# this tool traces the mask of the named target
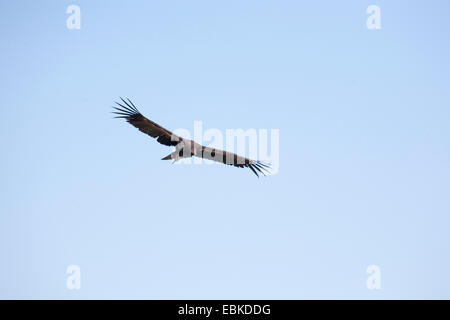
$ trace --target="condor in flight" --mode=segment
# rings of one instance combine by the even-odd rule
[[[172,159],[176,161],[182,158],[188,158],[194,156],[207,159],[241,168],[248,167],[257,176],[270,174],[270,167],[266,164],[259,161],[249,159],[230,152],[225,151],[203,146],[193,141],[178,136],[143,116],[128,98],[128,102],[121,98],[122,103],[115,102],[120,107],[112,107],[117,110],[113,113],[117,114],[116,118],[124,118],[129,123],[143,132],[156,139],[160,143],[167,146],[175,146],[175,151],[161,160],[168,160]]]

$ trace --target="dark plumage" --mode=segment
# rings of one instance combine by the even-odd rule
[[[160,143],[167,146],[175,146],[176,150],[172,153],[161,160],[167,160],[172,159],[176,161],[180,159],[195,156],[207,159],[241,168],[248,167],[257,176],[270,174],[270,166],[259,161],[252,160],[227,151],[220,150],[203,146],[190,140],[182,138],[174,134],[170,131],[143,116],[129,99],[125,100],[121,98],[122,103],[115,102],[120,107],[113,107],[116,111],[112,112],[117,115],[116,118],[124,118],[128,122],[141,131],[156,139]]]

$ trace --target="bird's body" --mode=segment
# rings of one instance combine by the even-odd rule
[[[201,157],[202,147],[201,145],[191,140],[183,138],[175,147],[175,151],[170,154],[162,159],[163,160],[167,160],[172,159],[175,161],[177,161],[183,158],[189,158],[193,156]]]
[[[189,158],[193,156],[207,159],[241,168],[248,167],[259,177],[259,173],[265,175],[269,172],[270,167],[262,162],[246,158],[233,153],[213,148],[203,146],[191,140],[180,137],[176,135],[154,122],[148,119],[141,114],[130,100],[127,102],[121,98],[123,104],[118,102],[119,108],[115,107],[116,111],[112,113],[117,114],[117,118],[123,118],[142,132],[147,134],[156,139],[160,143],[167,146],[174,146],[176,150],[161,160],[172,160],[177,161],[183,158]]]

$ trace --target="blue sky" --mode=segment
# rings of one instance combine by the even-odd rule
[[[214,299],[218,298],[293,299],[335,299],[450,298],[450,152],[450,46],[449,1],[178,1],[3,1],[0,6],[2,116],[0,120],[0,262],[0,298],[79,298]],[[173,165],[160,159],[171,151],[125,123],[111,118],[110,108],[120,95],[131,98],[146,116],[170,129],[192,128],[194,120],[202,120],[205,128],[274,128],[280,130],[280,166],[277,175],[258,180],[250,171],[218,165]],[[81,30],[66,29],[66,8],[73,3],[81,8]],[[66,269],[70,264],[81,267],[81,290],[66,289]],[[381,8],[381,30],[366,29],[367,7],[373,3]],[[367,266],[378,265],[381,271],[381,290],[367,290]]]

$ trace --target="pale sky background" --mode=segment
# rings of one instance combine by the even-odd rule
[[[0,10],[2,116],[0,120],[0,298],[46,298],[247,299],[335,299],[450,298],[450,30],[448,1],[266,1],[262,0],[200,1],[29,1],[1,1]],[[280,170],[275,176],[257,179],[250,171],[217,165],[173,165],[160,159],[171,151],[108,113],[118,96],[130,97],[145,115],[170,129],[192,128],[194,120],[202,120],[206,128],[275,128],[280,130]],[[381,30],[366,29],[366,8],[373,3],[381,7]],[[81,7],[81,30],[66,29],[66,9],[71,3]],[[81,267],[81,290],[66,289],[66,267],[73,264]],[[366,289],[367,267],[373,264],[381,267],[381,290]]]

